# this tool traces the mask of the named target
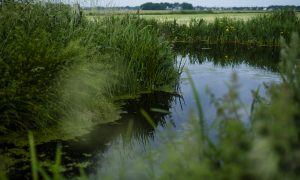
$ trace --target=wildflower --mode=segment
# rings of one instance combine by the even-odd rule
[[[228,29],[227,27],[226,32],[229,32],[229,28]]]

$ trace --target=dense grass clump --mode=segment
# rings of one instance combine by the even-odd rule
[[[0,84],[0,115],[1,123],[0,128],[2,132],[6,129],[24,129],[31,128],[43,125],[47,121],[53,118],[53,114],[58,105],[55,103],[56,99],[55,81],[59,72],[63,69],[69,66],[79,57],[82,50],[78,47],[74,41],[74,37],[76,33],[74,21],[70,7],[63,5],[59,5],[47,4],[43,5],[37,4],[15,3],[10,1],[1,3],[0,14],[0,67],[1,71]]]
[[[191,20],[189,24],[178,24],[175,19],[174,22],[167,22],[159,23],[158,25],[161,32],[163,34],[170,39],[175,41],[184,42],[202,42],[218,44],[221,43],[231,43],[253,45],[267,45],[271,46],[275,45],[279,45],[279,38],[283,37],[288,40],[291,36],[290,32],[300,32],[300,23],[299,19],[294,11],[285,10],[283,11],[276,11],[269,14],[265,14],[251,19],[247,21],[228,18],[216,18],[212,23],[204,21],[203,19],[195,19]]]
[[[136,17],[116,18],[112,16],[99,21],[87,22],[76,7],[60,4],[9,1],[1,4],[0,13],[0,67],[2,76],[0,78],[0,132],[6,132],[12,130],[24,130],[45,127],[67,119],[69,120],[80,117],[84,121],[84,119],[97,119],[103,122],[107,122],[107,114],[111,114],[114,110],[112,100],[115,95],[133,94],[143,90],[152,90],[169,83],[176,78],[176,71],[173,62],[172,52],[169,44],[159,37],[158,32]]]
[[[93,38],[94,44],[98,47],[98,51],[102,53],[110,53],[114,55],[114,61],[109,63],[114,64],[116,68],[120,70],[121,74],[120,78],[122,82],[117,85],[120,87],[114,87],[117,94],[122,94],[127,93],[131,94],[143,90],[152,90],[169,82],[171,82],[178,76],[174,68],[174,59],[170,44],[166,41],[160,38],[158,31],[146,23],[146,21],[135,16],[117,17],[113,16],[111,17],[106,17],[94,23],[96,35]]]

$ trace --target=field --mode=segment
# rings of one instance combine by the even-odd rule
[[[192,19],[203,19],[208,22],[212,22],[217,18],[221,18],[226,17],[241,20],[248,20],[252,18],[263,14],[268,14],[266,13],[260,13],[262,12],[256,13],[251,13],[247,12],[243,13],[227,12],[229,13],[218,13],[198,14],[169,14],[153,15],[149,15],[145,14],[141,15],[143,18],[148,19],[153,19],[161,21],[172,21],[176,20],[179,24],[188,24],[188,22]]]
[[[187,24],[189,23],[191,19],[202,19],[208,22],[212,22],[217,18],[221,18],[225,17],[240,20],[245,20],[245,21],[258,16],[266,14],[270,14],[270,12],[262,11],[217,11],[213,12],[199,11],[178,11],[178,12],[163,10],[145,10],[139,12],[142,18],[146,19],[147,20],[157,20],[163,22],[167,22],[176,20],[178,24]],[[129,14],[137,14],[137,11],[113,10],[99,11],[95,10],[91,11],[92,10],[88,11],[84,11],[88,18],[90,19],[101,16],[109,14],[116,14],[120,15]],[[300,12],[297,12],[297,15],[300,19]]]

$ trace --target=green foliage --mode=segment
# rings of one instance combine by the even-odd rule
[[[222,43],[229,43],[253,45],[268,45],[270,46],[279,45],[279,40],[281,36],[288,40],[291,36],[291,32],[300,32],[300,23],[299,19],[294,11],[288,10],[283,10],[281,11],[276,11],[270,14],[267,14],[253,18],[247,21],[227,18],[217,18],[211,23],[207,22],[202,19],[192,19],[188,25],[184,24],[180,25],[174,19],[174,22],[168,22],[158,23],[158,27],[163,34],[168,38],[175,41],[184,42],[191,42]]]
[[[176,70],[173,64],[173,55],[169,44],[159,37],[159,32],[137,17],[128,16],[123,18],[119,18],[112,16],[105,18],[100,21],[87,22],[80,14],[76,14],[76,10],[67,5],[56,3],[17,2],[8,1],[0,5],[0,68],[1,72],[0,83],[0,133],[8,133],[15,130],[23,130],[44,128],[57,125],[65,126],[73,121],[88,124],[83,121],[103,122],[102,123],[111,121],[111,117],[116,108],[112,101],[112,97],[117,95],[132,94],[147,90],[152,90],[160,86],[171,83],[177,76]]]
[[[175,69],[170,44],[160,37],[160,33],[171,40],[182,41],[230,42],[266,45],[277,45],[280,35],[289,39],[291,31],[300,32],[299,20],[292,11],[277,12],[269,16],[255,18],[246,22],[227,19],[217,19],[212,23],[196,20],[191,21],[190,25],[179,25],[175,22],[160,24],[154,21],[147,21],[134,16],[117,17],[110,16],[97,21],[88,22],[73,15],[70,7],[62,4],[12,3],[2,3],[0,9],[0,120],[0,133],[10,130],[29,129],[47,127],[51,124],[65,126],[78,120],[82,124],[99,119],[107,120],[106,112],[113,114],[114,106],[111,100],[112,96],[134,93],[146,90],[152,90],[176,79],[178,74]],[[259,178],[266,179],[296,179],[300,173],[299,134],[300,101],[299,38],[293,35],[289,46],[283,43],[282,58],[282,84],[270,86],[270,100],[256,105],[251,116],[251,128],[247,127],[242,121],[242,105],[239,100],[237,77],[234,75],[228,86],[228,94],[219,100],[212,99],[217,110],[217,117],[214,130],[206,125],[199,98],[194,90],[199,115],[192,114],[182,134],[175,133],[170,130],[160,134],[162,142],[158,147],[143,151],[129,147],[121,153],[115,151],[123,151],[123,147],[107,152],[103,161],[109,169],[102,169],[99,174],[102,178],[147,179],[193,179],[206,178],[229,179]],[[33,179],[41,178],[46,179],[62,179],[61,148],[57,149],[55,163],[46,165],[37,160],[33,137],[30,132],[29,139]],[[211,138],[210,131],[216,132],[216,139]],[[151,118],[144,113],[149,122],[153,124]],[[0,178],[5,177],[0,169]],[[134,158],[118,157],[124,155]],[[121,146],[117,143],[112,148]]]
[[[1,71],[0,88],[0,106],[1,131],[7,129],[26,129],[36,127],[40,127],[53,118],[53,109],[57,106],[55,97],[57,93],[54,87],[55,81],[59,72],[74,62],[80,55],[82,51],[76,44],[71,42],[76,33],[73,27],[71,10],[68,6],[48,4],[44,5],[38,4],[29,5],[24,3],[17,3],[9,2],[1,5],[0,14],[0,67]]]
[[[166,3],[168,2],[164,3],[156,3],[148,2],[143,4],[139,7],[143,10],[168,10],[168,8],[176,9],[189,10],[193,10],[194,8],[192,4],[188,3]]]
[[[116,142],[108,152],[104,156],[103,162],[110,167],[100,169],[98,176],[104,179],[197,179],[205,178],[208,179],[298,179],[300,166],[299,135],[300,131],[299,122],[299,118],[300,112],[298,94],[299,96],[298,83],[299,72],[294,69],[298,68],[299,58],[299,48],[300,41],[296,34],[292,36],[292,41],[289,46],[283,43],[282,56],[282,74],[283,80],[281,84],[272,84],[268,92],[270,98],[261,102],[255,106],[251,119],[250,126],[241,120],[245,114],[243,106],[239,100],[238,86],[239,87],[237,76],[233,75],[231,82],[228,85],[228,93],[220,99],[215,99],[212,94],[212,102],[216,106],[217,114],[214,125],[205,129],[202,128],[201,115],[191,114],[190,120],[185,124],[181,133],[176,133],[171,129],[164,130],[163,132],[159,131],[157,135],[161,143],[157,146],[153,147],[149,146],[145,147],[146,151],[140,149],[138,144],[134,141],[124,149],[122,142]]]
[[[61,172],[62,172],[61,161],[61,154],[62,156],[61,147],[59,146],[57,147],[56,154],[55,158],[54,163],[44,163],[40,162],[37,158],[37,154],[35,146],[34,138],[32,133],[30,131],[28,136],[29,142],[29,146],[31,163],[32,175],[32,179],[35,180],[41,179],[50,180],[50,179],[57,180],[64,179]],[[50,170],[51,173],[47,172],[46,170]]]
[[[119,79],[122,81],[114,88],[117,94],[135,93],[139,91],[152,90],[169,82],[172,82],[177,76],[176,70],[174,67],[174,60],[169,43],[159,37],[158,31],[151,26],[146,23],[146,21],[135,16],[117,17],[113,16],[111,17],[107,17],[94,24],[96,26],[92,44],[96,46],[101,53],[111,53],[115,56],[109,63],[113,64],[120,73]],[[102,26],[103,23],[106,26]]]

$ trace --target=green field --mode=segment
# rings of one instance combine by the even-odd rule
[[[143,18],[148,19],[155,19],[161,21],[171,21],[175,20],[179,23],[181,24],[185,24],[189,22],[192,19],[203,19],[209,22],[211,22],[216,18],[220,18],[227,17],[231,18],[244,20],[248,20],[259,15],[266,14],[264,13],[215,13],[209,14],[211,13],[207,14],[174,14],[156,15],[142,15]]]
[[[241,20],[248,20],[252,18],[261,15],[268,14],[271,12],[257,11],[244,11],[246,12],[234,11],[230,12],[226,11],[219,11],[210,13],[208,12],[201,13],[200,10],[197,14],[195,11],[184,11],[182,14],[179,10],[178,14],[171,11],[153,10],[148,10],[146,11],[140,11],[140,16],[148,20],[153,19],[158,20],[163,22],[166,21],[172,21],[176,20],[178,24],[186,24],[192,19],[203,19],[206,21],[210,22],[214,21],[215,18],[221,18],[226,17]],[[116,14],[120,15],[125,14],[137,14],[137,11],[111,10],[112,11],[105,10],[107,11],[100,11],[94,10],[96,11],[85,11],[85,13],[89,19],[92,19],[96,17],[100,17],[104,15],[111,14]],[[300,12],[297,12],[297,15],[300,19]]]

